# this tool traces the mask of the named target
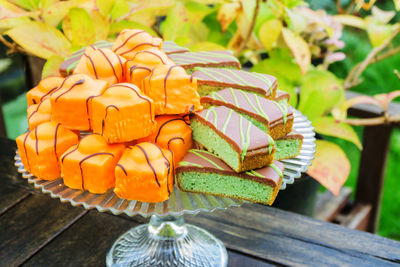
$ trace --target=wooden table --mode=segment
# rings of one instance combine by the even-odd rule
[[[0,137],[0,266],[14,266],[18,265],[31,266],[104,266],[106,253],[116,238],[132,227],[147,221],[140,217],[129,218],[98,212],[94,210],[88,211],[80,207],[73,207],[68,203],[63,203],[37,191],[18,175],[14,166],[15,142]],[[203,213],[196,216],[185,216],[186,221],[206,229],[224,242],[228,250],[230,266],[314,265],[357,266],[391,266],[400,265],[400,242],[395,241],[367,233],[348,229],[343,227],[261,205],[254,204],[212,213]]]

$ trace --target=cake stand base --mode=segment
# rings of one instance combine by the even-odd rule
[[[226,249],[222,242],[206,231],[196,226],[184,223],[183,216],[174,216],[160,217],[154,214],[148,224],[142,225],[133,228],[118,238],[109,251],[106,260],[107,266],[226,266],[228,259]]]

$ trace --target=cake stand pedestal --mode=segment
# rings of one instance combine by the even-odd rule
[[[93,194],[86,191],[71,189],[64,185],[62,178],[50,181],[42,180],[27,172],[24,167],[17,150],[15,158],[15,164],[18,168],[18,172],[38,189],[54,198],[58,198],[63,202],[68,202],[75,206],[82,206],[86,209],[96,209],[101,212],[110,212],[116,215],[125,214],[129,216],[140,215],[147,217],[151,216],[150,222],[133,228],[118,238],[109,251],[106,258],[107,266],[226,266],[228,261],[226,249],[222,242],[205,230],[190,224],[184,224],[183,214],[196,214],[200,211],[211,212],[217,209],[226,209],[230,207],[239,207],[245,201],[202,194],[183,192],[176,186],[169,199],[160,203],[147,203],[131,200],[120,199],[110,190],[104,194]],[[292,184],[295,178],[299,178],[311,163],[315,152],[315,133],[310,121],[298,111],[294,111],[293,129],[304,136],[303,144],[299,155],[293,159],[281,160],[285,165],[283,181],[280,190],[285,189],[287,184]]]

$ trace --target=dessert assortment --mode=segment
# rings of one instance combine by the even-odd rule
[[[247,200],[271,205],[276,197],[282,182],[284,166],[279,160],[296,157],[301,149],[303,136],[293,131],[293,111],[289,104],[289,94],[277,90],[277,80],[273,76],[240,70],[240,62],[228,51],[211,51],[193,52],[172,42],[155,37],[142,30],[125,29],[119,35],[114,43],[102,41],[75,52],[60,65],[59,76],[48,76],[27,93],[28,107],[27,113],[29,130],[17,138],[19,153],[26,170],[41,179],[52,180],[62,177],[65,185],[71,188],[101,194],[112,190],[120,198],[152,203],[165,201],[169,198],[176,182],[180,190]]]

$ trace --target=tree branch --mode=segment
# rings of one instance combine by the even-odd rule
[[[355,65],[350,71],[344,82],[344,88],[347,89],[353,87],[359,83],[359,78],[364,71],[370,63],[376,62],[392,55],[400,51],[400,47],[392,49],[378,57],[377,54],[387,47],[391,42],[393,38],[395,38],[400,31],[400,23],[394,30],[390,37],[389,37],[380,45],[371,50],[371,51],[364,60],[360,63]]]
[[[237,56],[241,55],[240,54],[246,46],[250,39],[254,28],[255,26],[257,15],[258,17],[260,2],[262,0],[256,0],[256,4],[250,26],[244,40],[241,43],[239,48],[237,51]]]
[[[8,51],[9,54],[19,52],[23,53],[28,54],[27,51],[22,48],[23,47],[18,46],[18,44],[10,42],[3,37],[5,36],[0,35],[0,42],[4,44],[9,50]]]

